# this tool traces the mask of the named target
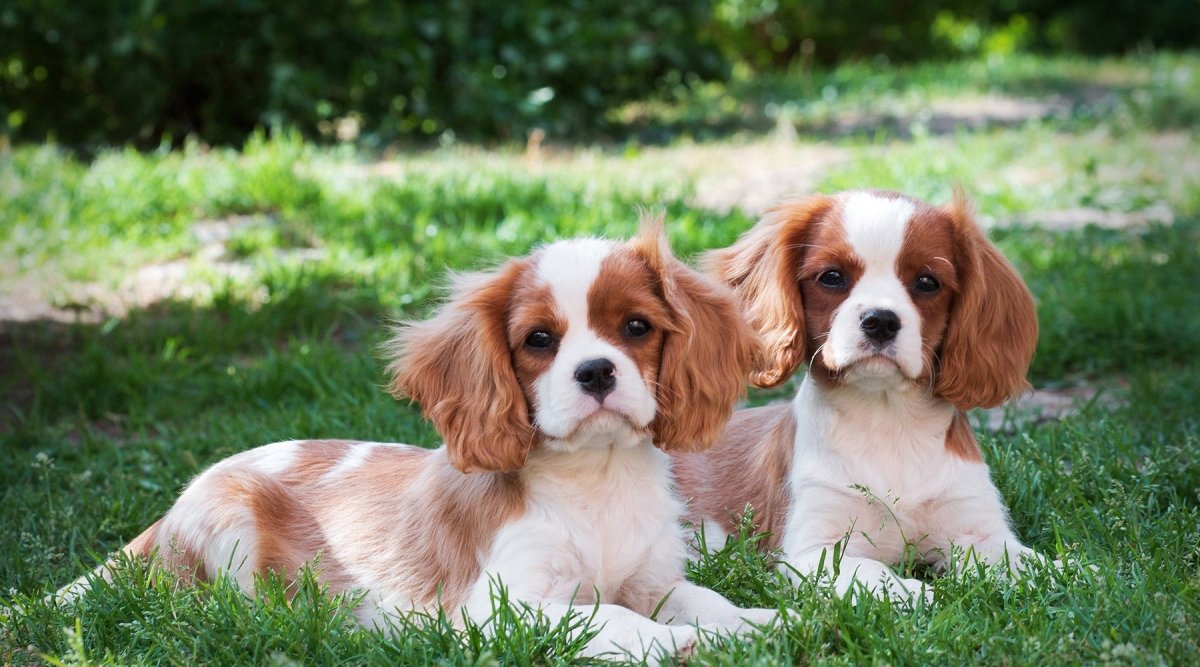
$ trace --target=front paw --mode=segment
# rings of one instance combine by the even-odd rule
[[[654,637],[645,644],[646,655],[658,655],[664,658],[674,658],[678,660],[684,660],[694,654],[701,644],[702,636],[701,630],[693,626],[670,626],[665,631]]]
[[[920,580],[909,578],[893,577],[889,579],[885,579],[883,583],[887,590],[887,597],[894,603],[909,606],[916,606],[918,600],[923,600],[926,605],[932,605],[934,597],[932,586]]]
[[[1066,575],[1092,574],[1099,571],[1099,567],[1094,564],[1089,564],[1073,559],[1054,559],[1031,550],[1027,550],[1018,556],[1015,564],[1010,564],[1009,571],[1010,576],[1018,577],[1024,581],[1030,581],[1030,576],[1039,570],[1050,569]]]
[[[777,609],[757,608],[737,609],[737,616],[717,622],[708,623],[700,627],[700,638],[697,645],[705,645],[706,639],[711,640],[716,637],[731,638],[743,637],[759,632],[768,631],[776,626],[784,616],[790,616],[795,613],[788,610],[781,611]]]
[[[899,577],[889,571],[881,575],[877,580],[873,581],[856,578],[839,581],[836,590],[840,596],[847,597],[857,603],[863,594],[879,599],[886,599],[899,606],[910,608],[917,606],[918,601],[923,600],[926,605],[932,604],[934,596],[932,587],[921,580]]]
[[[736,621],[729,625],[730,631],[736,634],[741,634],[772,626],[781,621],[783,616],[789,616],[793,613],[789,610],[784,610],[764,608],[738,609]]]
[[[654,630],[637,632],[634,636],[616,637],[589,642],[580,653],[581,657],[611,660],[622,659],[635,661],[685,659],[693,655],[700,645],[702,636],[700,630],[693,626],[662,626]]]
[[[975,547],[964,550],[955,549],[953,558],[946,558],[938,568],[952,575],[969,576],[974,575],[998,577],[1019,582],[1028,582],[1031,575],[1041,570],[1050,569],[1065,573],[1098,572],[1097,566],[1083,563],[1073,559],[1052,559],[1028,547],[1009,548],[1005,545],[996,545],[989,549],[986,546],[977,550]]]

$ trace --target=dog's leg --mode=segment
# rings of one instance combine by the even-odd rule
[[[627,608],[615,604],[577,605],[550,603],[539,608],[553,623],[572,612],[591,619],[589,626],[598,632],[588,643],[581,654],[587,657],[596,657],[608,654],[614,654],[641,659],[657,654],[669,656],[688,656],[695,650],[700,638],[698,628],[690,626],[670,626],[658,623]]]
[[[1022,543],[1010,527],[1007,511],[997,489],[986,478],[970,485],[981,490],[940,504],[930,518],[929,523],[943,528],[936,542],[942,545],[939,553],[931,554],[930,560],[937,569],[944,571],[966,572],[976,563],[992,566],[1006,566],[1009,575],[1020,575],[1032,562],[1048,562],[1047,558]],[[955,547],[962,550],[957,557],[953,552]],[[1057,560],[1054,565],[1062,566]]]
[[[934,561],[934,567],[945,572],[966,573],[972,571],[973,565],[979,563],[994,568],[1003,567],[1003,573],[1012,576],[1022,576],[1033,563],[1049,563],[1058,568],[1062,568],[1065,564],[1059,560],[1053,560],[1025,545],[1009,529],[982,538],[968,537],[957,540],[951,540],[945,549],[946,555]],[[957,556],[952,554],[957,549]]]
[[[542,579],[513,577],[505,579],[495,575],[488,575],[475,584],[463,609],[471,621],[487,631],[490,618],[494,615],[497,603],[495,597],[496,586],[493,581],[502,581],[509,600],[538,610],[554,625],[572,613],[589,620],[587,627],[598,634],[590,639],[583,651],[583,656],[590,657],[612,654],[643,659],[653,656],[687,656],[694,650],[699,639],[698,628],[685,626],[670,626],[659,623],[626,607],[609,603],[564,602],[562,598],[548,598],[536,591],[544,591],[548,582]],[[588,591],[577,591],[584,600],[591,597]]]
[[[699,639],[698,628],[686,626],[670,626],[658,623],[627,608],[613,604],[574,604],[551,602],[539,603],[521,598],[521,602],[540,611],[551,624],[557,624],[571,613],[588,620],[587,627],[597,633],[588,642],[582,652],[583,657],[595,657],[610,655],[643,659],[653,656],[688,656],[694,651]],[[468,617],[487,631],[489,618],[494,614],[494,604],[490,599],[484,602],[477,598],[466,606],[465,611]]]
[[[91,573],[80,577],[71,583],[61,588],[55,593],[47,596],[46,600],[60,605],[64,605],[72,602],[90,590],[92,581],[98,579],[111,583],[113,579],[113,570],[116,566],[115,556],[95,567]],[[147,558],[152,554],[162,520],[158,520],[129,543],[121,549],[129,557]]]
[[[669,624],[703,625],[706,629],[719,629],[735,633],[752,630],[752,626],[770,625],[778,619],[780,610],[763,608],[740,608],[715,591],[680,579],[664,593],[665,599],[661,598],[653,602],[658,606],[657,619]]]
[[[886,597],[897,603],[911,603],[922,596],[928,604],[933,600],[933,590],[920,580],[901,577],[893,572],[886,564],[874,559],[850,556],[843,556],[835,561],[833,544],[823,548],[811,550],[794,557],[789,556],[781,566],[790,577],[797,575],[811,576],[823,573],[830,577],[834,591],[840,596],[856,596],[862,587],[877,597]]]

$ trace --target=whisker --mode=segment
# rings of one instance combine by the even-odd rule
[[[656,380],[648,382],[654,390],[656,396],[660,396],[673,402],[677,398],[671,388],[662,384]]]
[[[936,376],[940,363],[940,357],[937,351],[931,346],[922,341],[922,346],[923,350],[927,350],[930,356],[931,363],[929,363],[930,373],[930,379],[927,385],[925,394],[927,398],[932,398],[933,394],[933,389],[936,383]]]
[[[809,360],[808,365],[811,366],[816,357],[821,353],[828,343],[823,343],[817,347],[813,354],[811,355]]]

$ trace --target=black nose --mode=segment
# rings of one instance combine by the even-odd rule
[[[598,358],[585,361],[577,367],[574,373],[575,380],[585,392],[593,396],[599,401],[603,401],[604,397],[613,390],[616,383],[614,363],[604,358]]]
[[[860,321],[860,327],[867,337],[879,343],[883,343],[893,340],[901,329],[901,323],[899,318],[893,311],[885,309],[872,309],[862,315]]]

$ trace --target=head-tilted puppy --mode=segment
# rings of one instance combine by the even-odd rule
[[[395,394],[415,398],[446,441],[435,451],[393,444],[319,440],[284,442],[254,449],[219,462],[192,481],[166,515],[124,549],[132,555],[156,554],[184,576],[208,579],[226,573],[251,592],[255,575],[272,569],[290,575],[315,559],[319,577],[334,590],[366,590],[358,615],[368,623],[398,611],[442,607],[457,619],[459,609],[481,623],[492,613],[491,586],[498,579],[514,599],[542,608],[552,619],[576,608],[589,616],[597,602],[600,634],[588,644],[588,653],[688,648],[698,637],[694,622],[738,630],[744,617],[760,622],[774,617],[771,611],[738,609],[716,594],[684,580],[685,541],[665,450],[697,450],[710,445],[727,420],[756,352],[757,338],[739,319],[739,305],[726,288],[686,268],[671,255],[660,226],[653,222],[627,244],[591,239],[559,242],[488,272],[459,276],[450,300],[428,321],[402,325],[390,347]],[[654,622],[647,617],[673,589],[659,617],[682,625]],[[63,591],[67,598],[86,589],[86,581]]]
[[[878,592],[907,597],[920,583],[899,579],[885,565],[901,561],[907,537],[929,561],[944,567],[954,545],[990,562],[1029,554],[1008,527],[1006,511],[990,479],[964,410],[997,405],[1028,387],[1024,378],[1038,338],[1034,299],[1012,268],[976,225],[962,195],[940,208],[896,193],[861,191],[811,199],[775,208],[731,247],[711,253],[706,259],[714,275],[734,288],[767,346],[751,377],[757,386],[778,386],[803,363],[809,368],[794,403],[738,412],[717,447],[702,454],[677,456],[676,468],[683,494],[691,501],[693,518],[729,530],[731,515],[751,503],[760,526],[773,532],[789,563],[803,573],[830,564],[833,544],[844,542],[844,556],[835,585],[844,593],[857,581]]]

